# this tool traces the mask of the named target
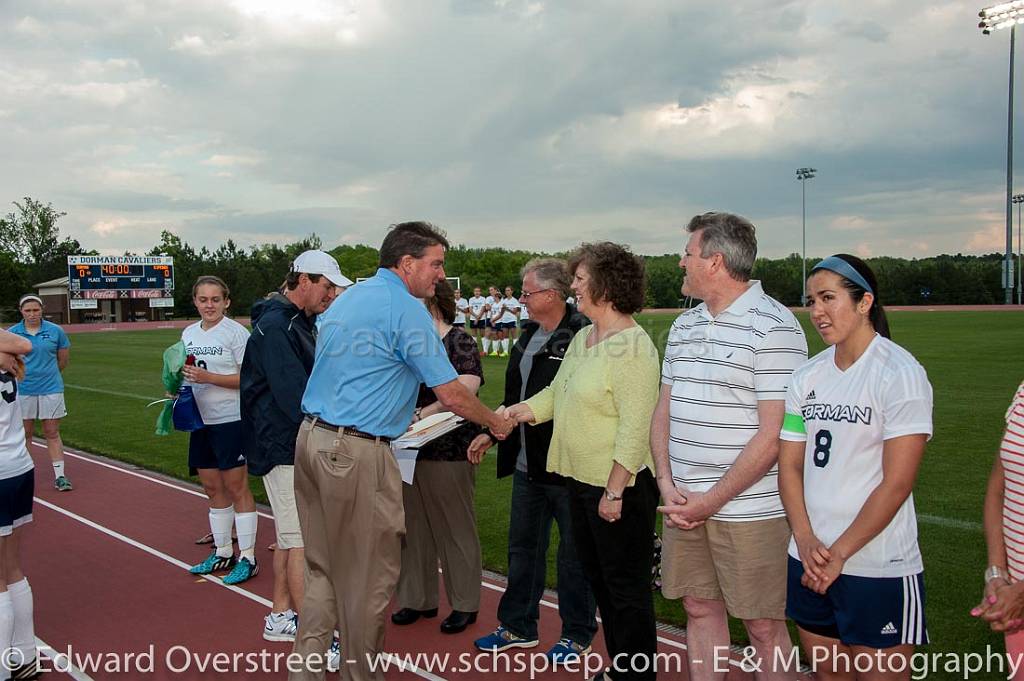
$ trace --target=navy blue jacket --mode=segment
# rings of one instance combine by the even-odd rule
[[[315,317],[310,317],[280,293],[273,293],[253,305],[251,313],[252,331],[248,341],[240,372],[241,416],[246,441],[245,452],[249,473],[262,477],[276,465],[294,465],[295,442],[302,419],[301,401],[313,365],[316,339]]]

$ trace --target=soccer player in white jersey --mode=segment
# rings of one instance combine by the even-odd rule
[[[230,302],[228,286],[215,276],[200,276],[193,287],[193,301],[202,319],[183,330],[182,337],[190,360],[183,369],[184,379],[191,385],[204,427],[190,433],[188,462],[190,469],[197,471],[209,501],[209,520],[215,548],[205,560],[189,569],[194,574],[205,574],[230,569],[223,582],[236,585],[256,575],[258,568],[254,553],[257,528],[257,515],[254,500],[248,485],[240,409],[240,370],[249,333],[242,325],[224,315]],[[238,537],[240,558],[233,554],[231,533],[233,523]]]
[[[32,521],[34,466],[26,446],[21,412],[17,398],[19,378],[24,376],[24,365],[18,356],[30,354],[34,346],[30,341],[10,332],[0,330],[0,654],[0,678],[24,679],[35,678],[38,674],[33,618],[33,595],[27,578],[22,571],[19,556],[19,544],[26,524]]]
[[[485,331],[485,316],[486,318],[485,308],[487,304],[486,298],[481,295],[482,292],[480,287],[473,288],[473,296],[468,300],[469,308],[468,316],[469,326],[477,342],[482,344],[482,335]],[[481,349],[481,355],[487,354],[485,350]]]
[[[814,267],[807,283],[810,320],[829,347],[794,372],[787,394],[779,465],[780,491],[794,535],[789,546],[787,615],[797,623],[804,649],[826,658],[815,670],[818,679],[910,679],[908,661],[915,645],[927,643],[924,609],[923,564],[918,542],[912,490],[932,427],[932,390],[923,367],[906,350],[891,341],[875,275],[861,259],[843,254],[827,258]],[[872,660],[871,668],[848,670],[843,657]]]
[[[790,531],[777,490],[776,466],[786,390],[793,370],[807,359],[806,337],[791,311],[765,293],[759,281],[750,279],[757,252],[755,228],[745,217],[714,211],[693,217],[686,228],[690,236],[679,266],[686,270],[681,292],[704,302],[679,316],[670,330],[663,367],[660,397],[651,423],[651,444],[663,506],[662,591],[666,598],[682,600],[687,616],[690,680],[717,681],[726,676],[712,664],[718,651],[729,645],[728,614],[742,620],[762,669],[760,681],[787,679],[784,673],[774,673],[769,664],[787,655],[792,646],[785,624],[786,554]]]
[[[502,319],[502,321],[507,336],[502,347],[502,352],[503,356],[507,355],[509,350],[510,344],[514,344],[518,336],[517,331],[517,327],[521,312],[522,306],[519,300],[514,294],[514,289],[510,286],[506,286],[504,300],[506,312]]]
[[[454,292],[456,309],[456,313],[452,326],[460,328],[464,328],[466,326],[467,316],[470,310],[468,301],[463,297],[460,290],[456,289]]]

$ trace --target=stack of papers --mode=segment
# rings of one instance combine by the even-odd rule
[[[446,411],[429,416],[417,422],[402,436],[392,442],[393,449],[416,449],[445,434],[459,427],[465,420],[451,411]]]
[[[402,437],[392,441],[391,445],[404,483],[412,484],[414,479],[416,462],[419,454],[419,448],[431,441],[463,425],[464,419],[451,412],[441,412],[416,422]]]

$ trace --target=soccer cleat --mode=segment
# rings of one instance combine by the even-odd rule
[[[71,491],[73,487],[70,481],[64,476],[59,476],[54,483],[54,487],[59,491]]]
[[[503,358],[507,358],[508,357],[508,353],[506,352],[501,352],[499,355],[499,357]]]
[[[214,551],[202,562],[189,568],[189,572],[196,575],[204,575],[219,571],[230,569],[234,567],[236,563],[236,559],[234,555],[224,557],[220,556]]]
[[[500,626],[492,633],[474,641],[474,645],[480,650],[488,652],[499,652],[513,648],[530,648],[535,647],[539,644],[539,639],[529,639],[518,636],[508,630],[504,626]]]
[[[559,664],[574,663],[579,660],[581,656],[590,652],[590,646],[584,646],[571,640],[570,638],[563,637],[546,652],[546,656],[554,664]]]
[[[326,657],[326,670],[333,673],[338,671],[340,667],[341,655],[340,646],[340,642],[338,638],[334,638]]]
[[[265,625],[263,635],[264,639],[270,641],[280,641],[287,642],[294,641],[297,632],[298,618],[297,614],[290,610],[280,613],[271,613],[265,617]]]
[[[490,354],[490,356],[494,357],[498,357],[499,355],[500,354],[496,351],[492,351]]]
[[[251,563],[248,558],[243,557],[239,559],[230,573],[223,578],[223,583],[230,585],[238,584],[256,576],[259,571],[259,567],[254,559]]]

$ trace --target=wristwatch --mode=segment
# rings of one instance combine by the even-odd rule
[[[618,501],[622,499],[622,493],[616,494],[606,488],[605,491],[605,498],[609,501]]]

